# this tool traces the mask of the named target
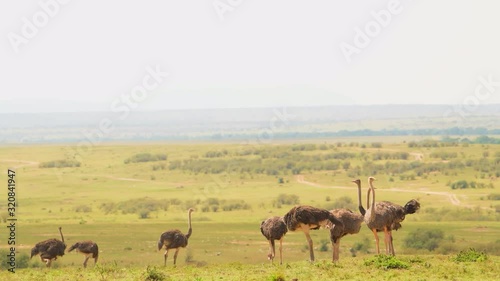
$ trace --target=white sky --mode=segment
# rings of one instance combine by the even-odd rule
[[[29,39],[23,36],[22,30],[26,28],[25,18],[32,23],[34,14],[43,20],[44,9],[38,3],[60,3],[55,0],[0,1],[0,112],[61,111],[67,110],[108,109],[124,95],[130,95],[133,88],[140,85],[147,74],[146,68],[158,66],[170,75],[142,101],[137,103],[140,110],[163,109],[360,104],[459,104],[472,99],[477,87],[481,87],[480,76],[500,82],[500,1],[427,1],[393,0],[400,13],[391,15],[390,22],[371,38],[370,44],[352,55],[349,64],[340,47],[342,41],[355,47],[355,28],[364,29],[375,21],[372,13],[387,9],[391,1],[231,0],[174,0],[122,1],[73,0],[66,4],[57,4],[58,10]],[[500,84],[494,84],[493,90],[481,94],[476,100],[482,103],[500,103]],[[234,7],[224,13],[222,19],[214,8],[214,3],[233,3]],[[14,36],[25,38],[25,43],[19,43],[17,54],[11,41]]]

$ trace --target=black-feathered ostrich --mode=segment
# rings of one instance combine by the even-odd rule
[[[262,221],[260,228],[261,232],[266,238],[269,242],[270,247],[270,251],[268,255],[268,259],[270,259],[272,264],[275,256],[275,240],[279,240],[280,264],[282,264],[282,243],[284,235],[286,234],[288,230],[285,221],[282,217],[275,216]]]
[[[370,176],[368,180],[370,187],[367,194],[367,209],[364,213],[361,201],[361,189],[360,185],[357,181],[359,193],[359,208],[361,213],[364,214],[364,221],[373,233],[376,241],[377,254],[380,253],[378,232],[384,231],[384,240],[386,248],[386,254],[395,255],[393,244],[392,230],[396,230],[401,228],[401,223],[405,218],[405,214],[413,214],[420,208],[420,204],[417,200],[413,199],[407,202],[404,207],[388,201],[375,202],[375,189],[373,185],[374,178]],[[373,193],[371,199],[372,201],[370,206],[370,193]]]
[[[339,253],[340,239],[344,236],[348,234],[355,234],[359,233],[362,224],[364,220],[364,216],[356,213],[350,210],[345,208],[335,209],[330,211],[336,218],[342,222],[344,228],[336,228],[330,229],[330,239],[332,243],[333,251],[333,262],[338,261],[339,259]]]
[[[174,258],[174,266],[176,265],[176,261],[178,253],[181,248],[185,248],[188,244],[188,240],[192,234],[191,217],[191,213],[195,210],[191,208],[188,211],[188,231],[185,236],[180,230],[176,229],[167,231],[161,234],[160,238],[158,242],[158,250],[161,250],[164,245],[166,250],[164,254],[164,264],[166,267],[167,256],[168,258],[168,253],[170,249],[175,249]]]
[[[76,249],[76,251],[85,255],[85,259],[83,265],[86,269],[88,260],[92,257],[94,260],[94,265],[96,264],[98,259],[99,253],[98,245],[94,242],[89,240],[85,241],[81,241],[74,244],[68,249],[68,253]]]
[[[62,241],[55,239],[50,239],[37,243],[31,250],[31,258],[36,255],[40,254],[41,261],[46,263],[46,266],[49,267],[51,266],[52,260],[56,260],[58,256],[63,256],[65,252],[66,246],[62,232],[62,228],[59,226],[59,230],[61,237]]]
[[[310,236],[310,230],[315,230],[321,227],[329,228],[333,226],[335,228],[343,229],[343,225],[341,221],[337,219],[334,215],[327,210],[313,207],[311,206],[304,205],[300,206],[295,206],[284,216],[284,220],[289,231],[302,231],[305,235],[309,245],[310,255],[310,261],[313,262],[315,258],[314,257],[313,242]]]

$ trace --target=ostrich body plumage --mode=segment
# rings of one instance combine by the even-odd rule
[[[331,228],[331,227],[336,228],[343,229],[343,223],[339,220],[331,213],[328,210],[305,205],[300,206],[295,206],[284,216],[284,220],[287,226],[288,230],[293,231],[302,231],[305,235],[309,245],[310,255],[310,261],[313,263],[314,259],[313,242],[309,234],[310,230],[316,230],[320,228],[320,227]]]
[[[392,230],[397,230],[402,227],[401,223],[407,214],[412,214],[419,210],[420,204],[417,200],[413,199],[407,202],[404,207],[388,201],[375,202],[375,189],[372,182],[376,179],[370,176],[369,181],[370,188],[367,194],[367,209],[364,215],[364,220],[366,224],[373,232],[376,242],[377,253],[380,253],[378,232],[384,231],[384,238],[387,254],[395,255],[393,244]],[[359,198],[360,210],[362,209],[361,198]],[[372,201],[370,205],[370,193],[372,193]],[[361,189],[359,184],[357,188]]]
[[[53,260],[56,260],[58,256],[64,256],[65,252],[66,246],[62,232],[62,228],[60,226],[59,229],[62,241],[55,239],[48,239],[40,242],[35,245],[31,250],[31,254],[30,259],[34,256],[39,255],[42,262],[45,262],[47,267],[50,267]]]
[[[342,222],[343,227],[338,227],[330,228],[330,239],[332,243],[333,253],[333,257],[332,259],[334,262],[339,260],[339,255],[340,239],[346,235],[351,234],[355,234],[359,233],[362,224],[364,220],[363,216],[345,208],[335,209],[330,211],[338,220]]]
[[[170,230],[163,233],[161,235],[158,242],[158,251],[165,247],[164,260],[165,267],[167,259],[169,250],[175,249],[174,258],[174,265],[176,265],[176,261],[178,253],[181,248],[185,248],[188,244],[188,240],[192,234],[191,213],[195,210],[191,208],[188,211],[188,232],[184,235],[180,230],[176,229]]]
[[[268,255],[268,259],[271,260],[271,264],[273,262],[275,255],[275,240],[279,240],[280,244],[279,248],[280,254],[280,264],[282,264],[282,241],[284,236],[288,230],[285,222],[282,217],[275,216],[267,219],[261,222],[260,230],[264,237],[269,241],[270,247],[270,251]]]
[[[74,250],[85,255],[85,259],[83,264],[84,268],[86,268],[88,260],[91,258],[95,259],[94,260],[94,265],[96,264],[98,260],[99,252],[98,246],[95,242],[89,240],[85,241],[81,241],[74,244],[68,249],[68,253]]]

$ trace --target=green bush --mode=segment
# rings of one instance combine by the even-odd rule
[[[489,194],[487,197],[488,200],[500,200],[500,194],[496,193],[497,194]]]
[[[16,258],[16,263],[15,267],[18,268],[26,268],[28,267],[29,257],[27,254],[23,253],[16,253],[15,260]],[[0,269],[5,270],[6,270],[11,267],[8,263],[10,258],[6,255],[10,254],[9,250],[1,249],[0,252]]]
[[[275,205],[291,205],[300,204],[300,201],[299,196],[298,196],[294,194],[282,194],[284,193],[278,195],[278,196],[273,203],[273,207]]]
[[[378,268],[385,269],[405,269],[409,268],[410,265],[408,263],[398,260],[395,256],[385,255],[376,255],[375,257],[368,259],[364,260],[364,265],[369,266],[374,266]]]
[[[353,246],[351,251],[358,252],[368,253],[368,252],[370,245],[370,239],[369,239],[365,237],[362,242],[356,242]]]
[[[92,208],[90,206],[84,205],[79,205],[75,207],[74,208],[75,212],[80,212],[87,213],[92,211]]]
[[[172,201],[164,200],[157,200],[152,198],[146,197],[141,198],[133,199],[116,203],[112,202],[102,203],[99,208],[107,214],[115,212],[120,211],[124,214],[134,213],[138,214],[140,218],[148,218],[150,212],[161,210],[167,211]]]
[[[470,249],[462,251],[456,255],[449,258],[453,261],[458,262],[479,262],[484,261],[488,259],[487,255],[483,252],[480,252],[474,249],[475,248],[470,248]]]
[[[132,163],[145,162],[162,161],[167,159],[167,158],[166,154],[154,154],[154,155],[150,153],[138,153],[140,154],[136,154],[131,157],[124,160],[124,163],[127,164]]]
[[[408,236],[404,239],[404,243],[405,247],[409,248],[420,249],[426,249],[432,251],[439,247],[439,243],[443,240],[444,236],[444,232],[440,229],[430,230],[416,229],[408,234]]]
[[[486,188],[487,186],[487,185],[483,183],[479,183],[474,181],[467,182],[466,180],[461,180],[449,184],[449,186],[453,189],[458,189],[477,188]]]
[[[80,167],[81,165],[81,163],[75,160],[52,160],[54,161],[43,162],[39,164],[39,167],[42,168],[55,168],[74,167]]]

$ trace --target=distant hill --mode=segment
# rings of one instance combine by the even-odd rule
[[[252,137],[295,138],[307,138],[340,136],[428,134],[432,135],[469,134],[497,134],[500,129],[500,104],[478,106],[468,111],[464,108],[458,109],[451,105],[406,105],[336,106],[269,108],[211,109],[151,111],[134,111],[124,108],[113,111],[46,113],[0,113],[0,143],[77,142],[88,138],[100,141],[163,140],[228,140]]]

